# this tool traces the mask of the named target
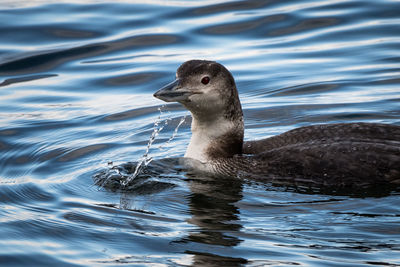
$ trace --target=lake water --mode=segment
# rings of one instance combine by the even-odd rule
[[[325,194],[298,188],[284,188],[231,178],[218,180],[185,174],[180,169],[176,159],[183,156],[190,137],[190,115],[178,104],[166,105],[152,95],[161,86],[173,80],[176,68],[187,59],[210,59],[223,63],[235,76],[245,115],[246,139],[256,139],[274,135],[301,126],[319,123],[352,122],[378,122],[400,125],[400,2],[395,0],[279,1],[145,1],[102,1],[2,0],[0,6],[0,264],[6,266],[332,266],[400,266],[400,196],[398,188],[353,194]],[[122,166],[134,167],[146,151],[156,121],[162,128],[148,151],[148,161],[153,160],[134,186],[122,191],[96,185],[95,175],[125,176]],[[187,116],[174,138],[170,142],[177,125]]]

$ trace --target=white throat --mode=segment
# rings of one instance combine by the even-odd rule
[[[217,138],[225,134],[233,129],[238,126],[233,122],[226,119],[222,117],[211,122],[198,122],[194,117],[191,126],[192,136],[190,142],[185,153],[185,157],[195,159],[205,164],[209,159],[207,153],[208,148],[212,145],[218,145],[213,143]]]

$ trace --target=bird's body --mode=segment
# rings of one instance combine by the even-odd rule
[[[197,60],[190,60],[180,66],[177,72],[177,80],[156,92],[154,96],[168,102],[178,102],[184,105],[192,114],[192,137],[186,152],[185,157],[200,161],[196,168],[215,175],[234,176],[240,176],[292,184],[303,183],[332,186],[363,185],[390,183],[400,184],[400,126],[372,123],[324,124],[298,128],[276,136],[257,141],[243,141],[244,133],[244,127],[242,110],[234,80],[229,71],[222,65],[213,61]]]

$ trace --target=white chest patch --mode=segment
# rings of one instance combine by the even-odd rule
[[[212,124],[200,124],[194,121],[192,124],[192,136],[189,145],[186,150],[185,157],[195,159],[205,164],[209,159],[207,153],[208,148],[212,145],[218,145],[214,140],[231,130],[235,126],[232,122],[222,119],[217,121]]]
[[[207,161],[206,152],[207,149],[212,141],[207,138],[202,136],[194,135],[192,137],[188,147],[186,151],[185,156],[186,157],[198,160],[204,163]]]

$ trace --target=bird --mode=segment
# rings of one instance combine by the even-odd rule
[[[400,126],[389,124],[360,122],[356,123],[344,123],[320,124],[300,127],[275,136],[253,141],[244,141],[244,125],[243,112],[234,78],[227,68],[215,61],[194,59],[185,62],[176,70],[176,79],[154,93],[154,97],[167,102],[177,102],[183,105],[192,115],[191,131],[192,135],[184,157],[192,162],[191,167],[210,175],[230,177],[241,177],[274,183],[296,185],[350,187],[363,187],[384,184],[400,185]]]

